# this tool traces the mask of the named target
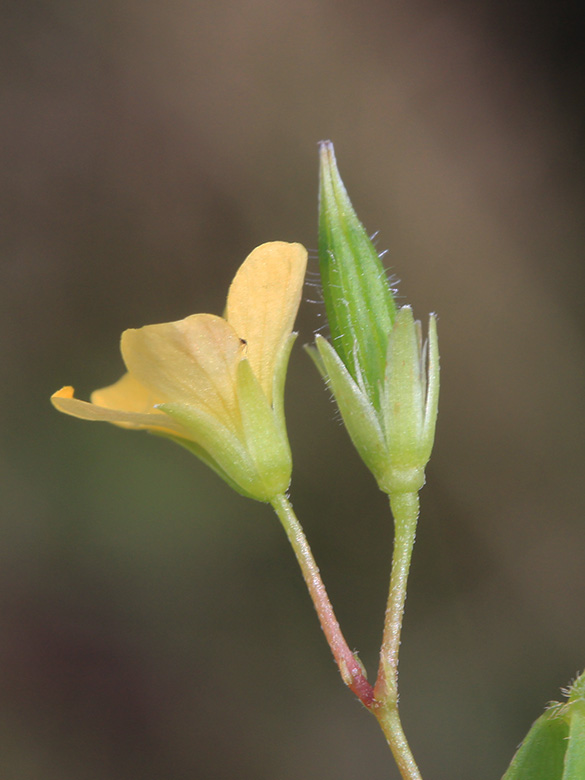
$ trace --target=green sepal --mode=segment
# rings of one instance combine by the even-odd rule
[[[430,458],[434,442],[438,409],[440,378],[440,371],[437,326],[436,315],[430,315],[429,320],[428,351],[428,372],[426,366],[427,358],[424,348],[421,360],[423,378],[427,377],[425,385],[426,399],[422,437],[422,455],[426,463]]]
[[[398,311],[388,345],[386,372],[382,402],[384,427],[389,458],[389,465],[380,485],[389,494],[418,492],[424,484],[424,471],[432,450],[437,413],[439,381],[438,346],[435,318],[431,316],[429,327],[429,364],[427,381],[426,351],[427,345],[422,344],[421,322],[415,321],[410,307],[405,306]]]
[[[257,476],[255,488],[256,498],[261,501],[269,502],[277,495],[283,494],[289,487],[292,469],[292,459],[287,437],[283,434],[282,427],[277,422],[275,413],[268,401],[257,378],[251,368],[248,360],[244,359],[239,364],[237,369],[236,386],[246,447],[254,463]]]
[[[298,334],[293,331],[287,338],[281,347],[276,359],[273,378],[272,406],[274,413],[275,419],[284,440],[288,441],[288,432],[287,434],[284,406],[284,392],[287,369],[291,351]]]
[[[204,449],[193,441],[176,436],[154,430],[150,430],[151,434],[167,439],[181,446],[197,457],[206,465],[210,468],[235,491],[244,497],[257,500],[255,496],[245,490],[232,479]]]
[[[236,379],[236,390],[241,421],[241,430],[237,433],[224,425],[215,417],[197,408],[182,404],[167,403],[158,405],[159,409],[180,423],[188,432],[190,439],[160,434],[180,444],[198,457],[240,494],[264,502],[269,502],[277,495],[286,491],[290,483],[292,462],[285,425],[283,399],[285,377],[289,355],[296,336],[292,333],[283,344],[276,362],[273,390],[273,406],[270,405],[263,390],[248,361],[244,359],[238,365]]]
[[[313,362],[323,380],[327,381],[328,377],[324,362],[319,352],[316,347],[312,345],[308,344],[304,345],[304,349]]]
[[[410,307],[406,306],[399,310],[388,343],[384,392],[383,413],[387,444],[393,463],[397,466],[409,467],[420,463],[420,455],[424,415],[425,387],[426,382],[421,365],[421,342],[420,327],[417,327]]]
[[[200,458],[233,487],[237,485],[238,492],[261,501],[267,500],[258,496],[260,486],[255,464],[245,445],[234,433],[215,418],[198,408],[180,404],[167,403],[158,405],[159,409],[180,422],[192,436],[192,442],[182,441],[178,438],[173,438]]]
[[[339,356],[355,381],[361,384],[360,374],[363,378],[369,400],[379,412],[380,406],[380,389],[384,374],[387,343],[396,312],[393,296],[377,251],[354,210],[338,171],[332,142],[326,141],[320,145],[319,236],[319,255],[323,294],[333,345]]]
[[[388,456],[383,435],[375,409],[354,380],[331,344],[318,334],[316,335],[316,346],[326,372],[328,383],[337,403],[345,425],[354,445],[366,465],[377,479],[385,472],[388,460]]]

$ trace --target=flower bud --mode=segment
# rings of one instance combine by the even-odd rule
[[[424,471],[432,450],[437,413],[439,382],[439,363],[436,321],[431,315],[429,326],[429,363],[427,371],[427,345],[423,346],[420,323],[415,321],[410,307],[396,308],[393,295],[377,252],[355,212],[339,175],[331,142],[323,142],[321,146],[319,238],[319,251],[323,293],[331,335],[331,344],[318,335],[312,357],[329,383],[353,443],[383,491],[391,495],[417,492],[424,485]]]
[[[338,171],[332,142],[326,141],[321,144],[320,161],[319,257],[324,299],[333,346],[353,378],[365,391],[375,408],[379,410],[380,392],[384,375],[388,337],[393,324],[396,309],[385,271],[375,248],[354,210]]]

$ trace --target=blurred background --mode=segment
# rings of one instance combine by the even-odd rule
[[[424,492],[402,644],[401,681],[403,721],[425,778],[499,778],[530,724],[585,664],[584,329],[584,5],[577,0],[536,4],[431,0],[166,1],[7,0],[0,8],[1,169],[0,296],[0,776],[9,780],[189,780],[334,780],[398,778],[377,724],[341,684],[283,532],[267,507],[238,497],[188,453],[164,440],[60,416],[48,405],[51,392],[71,382],[81,398],[118,378],[123,369],[117,343],[122,330],[204,311],[221,313],[230,279],[251,248],[270,239],[301,241],[311,250],[310,271],[317,272],[317,141],[331,137],[353,203],[399,281],[400,298],[424,321],[431,310],[439,314],[442,366],[442,396],[436,445]],[[323,306],[306,301],[301,309],[287,388],[287,413],[295,464],[292,495],[346,634],[374,677],[389,573],[392,529],[386,502],[352,449],[321,380],[300,348],[323,323]]]

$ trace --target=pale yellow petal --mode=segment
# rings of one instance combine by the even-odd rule
[[[300,302],[307,261],[307,252],[303,246],[297,243],[271,242],[257,247],[246,259],[236,274],[228,294],[226,316],[240,338],[247,342],[247,358],[269,401],[272,400],[273,376],[276,359],[282,345],[292,330]]]
[[[207,314],[197,314],[180,321],[127,330],[122,334],[121,347],[123,358],[130,373],[148,390],[172,403],[180,403],[200,408],[215,416],[231,427],[239,429],[239,415],[236,402],[235,381],[237,364],[243,355],[244,345],[231,326],[222,318]]]
[[[155,411],[154,406],[165,401],[164,397],[154,394],[137,380],[133,375],[126,373],[115,383],[106,387],[96,390],[91,394],[90,399],[93,404],[106,408],[142,413]]]
[[[65,387],[53,394],[51,401],[55,408],[62,412],[84,420],[109,422],[126,428],[143,429],[150,429],[162,433],[167,433],[177,436],[185,436],[185,430],[173,420],[163,413],[157,410],[146,412],[130,411],[122,409],[108,408],[74,398],[74,389],[70,387]]]

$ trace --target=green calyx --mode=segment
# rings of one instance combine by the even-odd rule
[[[420,323],[415,321],[408,306],[398,311],[388,342],[384,382],[381,397],[381,410],[377,411],[365,392],[353,378],[332,346],[321,335],[316,338],[316,354],[309,352],[327,379],[353,443],[366,465],[373,473],[381,490],[390,495],[418,492],[424,483],[424,470],[432,452],[437,414],[439,382],[439,363],[438,344],[435,317],[430,317],[428,345],[422,343]]]
[[[354,210],[338,171],[333,145],[329,140],[320,145],[320,160],[319,257],[324,299],[333,346],[352,377],[365,392],[376,409],[380,410],[380,392],[385,370],[387,342],[396,314],[396,308],[383,266],[372,242]]]
[[[244,359],[238,365],[236,383],[240,421],[239,431],[228,427],[215,417],[196,407],[167,403],[159,405],[159,409],[180,423],[190,435],[189,439],[164,435],[185,447],[208,465],[235,490],[245,496],[263,502],[270,502],[278,495],[285,493],[290,484],[292,468],[292,458],[286,430],[283,405],[284,382],[289,354],[296,335],[291,334],[283,346],[277,361],[274,380],[274,394],[272,406],[268,401],[248,361]]]

